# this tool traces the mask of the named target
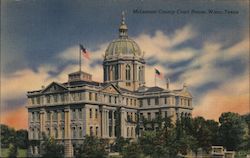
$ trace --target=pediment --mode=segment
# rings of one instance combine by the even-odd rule
[[[67,88],[60,84],[55,82],[52,82],[52,83],[48,85],[45,89],[42,90],[42,93],[50,93],[61,92],[67,90]]]
[[[119,89],[115,86],[112,84],[110,84],[106,86],[100,91],[103,92],[115,94],[120,94],[121,93]]]
[[[189,91],[185,90],[184,90],[180,92],[180,95],[188,97],[192,97],[191,93]]]

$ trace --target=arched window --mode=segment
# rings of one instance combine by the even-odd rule
[[[131,69],[129,65],[126,65],[126,80],[130,80],[131,78],[130,73],[131,75]]]

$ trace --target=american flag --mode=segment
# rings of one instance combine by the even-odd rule
[[[165,78],[164,77],[163,75],[159,70],[155,68],[155,73],[156,77],[157,77],[161,79]]]
[[[85,49],[87,48],[82,47],[84,46],[80,44],[80,50],[84,57],[88,59],[90,59],[90,53]]]

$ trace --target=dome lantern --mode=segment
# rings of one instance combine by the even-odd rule
[[[122,38],[127,38],[128,36],[127,32],[128,30],[127,25],[125,23],[125,14],[123,10],[122,15],[121,23],[119,29],[119,37]]]

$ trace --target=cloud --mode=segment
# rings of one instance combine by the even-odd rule
[[[77,45],[70,47],[63,51],[64,52],[59,53],[58,58],[58,59],[66,61],[78,61],[79,59],[79,45]],[[86,50],[90,52],[90,56],[92,62],[93,61],[97,60],[102,59],[103,56],[106,49],[108,45],[108,43],[103,43],[105,44],[101,44],[95,51],[90,49],[89,51],[88,49]],[[82,57],[83,63],[85,60],[86,59]]]
[[[171,63],[184,61],[192,58],[196,54],[195,50],[189,47],[184,48],[182,49],[174,50],[173,48],[178,45],[183,43],[195,37],[196,33],[192,30],[190,25],[187,25],[180,29],[175,31],[176,32],[172,35],[167,35],[160,31],[159,30],[155,32],[154,36],[151,36],[146,34],[142,34],[137,37],[133,38],[139,45],[142,50],[145,51],[145,56],[147,59],[150,58],[156,58],[159,63],[167,63],[165,62]]]
[[[247,73],[242,76],[235,79],[229,80],[217,88],[209,91],[199,100],[198,105],[194,108],[193,113],[194,116],[202,116],[208,119],[213,119],[218,120],[219,116],[224,112],[236,112],[240,114],[245,114],[250,112],[249,97],[249,74]]]

